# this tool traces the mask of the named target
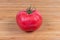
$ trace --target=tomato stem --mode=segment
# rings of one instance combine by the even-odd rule
[[[27,13],[29,14],[33,13],[32,12],[31,6],[27,9]]]

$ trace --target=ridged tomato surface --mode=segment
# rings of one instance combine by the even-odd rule
[[[28,32],[29,31],[35,31],[36,30],[41,26],[42,22],[42,18],[40,14],[37,10],[35,10],[30,14],[29,14],[25,11],[20,11],[17,15],[16,17],[17,23],[21,29]]]

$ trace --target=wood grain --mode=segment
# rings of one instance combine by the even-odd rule
[[[60,0],[0,0],[0,40],[60,40]],[[16,23],[16,16],[17,12],[18,12],[25,9],[31,5],[33,7],[35,7],[41,14],[43,18],[43,22],[41,28],[40,28],[36,31],[32,33],[27,33],[23,31],[20,29],[19,28],[17,24]]]

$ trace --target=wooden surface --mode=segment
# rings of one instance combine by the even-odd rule
[[[0,0],[0,40],[60,40],[60,0]],[[36,8],[41,14],[43,18],[43,23],[41,27],[42,28],[40,28],[36,31],[32,33],[27,33],[19,29],[17,23],[16,25],[16,20],[15,20],[17,12],[21,10],[23,10],[30,6],[31,5],[32,7],[36,7]]]

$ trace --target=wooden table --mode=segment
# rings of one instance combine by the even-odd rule
[[[0,0],[0,40],[60,40],[60,0],[29,0],[31,1],[27,0]],[[16,16],[17,12],[25,9],[29,7],[31,5],[33,7],[34,7],[41,13],[43,18],[43,22],[41,28],[40,28],[36,31],[32,33],[27,33],[19,29],[18,25],[16,23]]]

